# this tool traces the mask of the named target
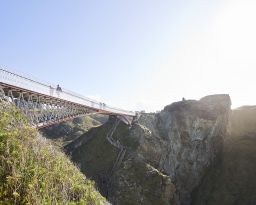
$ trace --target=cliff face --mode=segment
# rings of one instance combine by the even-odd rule
[[[225,138],[224,142],[222,158],[213,169],[209,170],[194,194],[193,204],[198,205],[213,205],[217,204],[228,205],[252,205],[256,204],[256,182],[255,178],[256,162],[256,106],[246,106],[233,110],[231,116],[231,130],[230,135]]]
[[[191,192],[199,183],[208,167],[210,167],[216,158],[221,153],[223,142],[223,137],[227,134],[231,102],[229,96],[225,95],[219,95],[217,96],[209,96],[204,98],[199,101],[187,101],[175,104],[165,107],[164,111],[159,114],[159,128],[166,139],[165,147],[166,151],[162,153],[160,167],[166,173],[171,176],[175,183],[177,191],[177,202],[184,204],[190,204],[191,200]]]
[[[174,183],[176,188],[175,203],[180,204],[190,204],[191,200],[191,192],[198,185],[204,174],[207,168],[211,166],[215,159],[221,151],[224,137],[228,131],[229,123],[228,124],[231,103],[228,95],[218,95],[214,96],[209,96],[204,98],[199,101],[185,101],[174,103],[165,107],[163,111],[155,115],[149,114],[142,115],[137,126],[136,124],[130,134],[129,138],[137,138],[138,146],[135,152],[138,156],[171,178]]]
[[[73,160],[81,165],[83,172],[95,179],[100,188],[107,198],[114,204],[190,204],[192,191],[198,186],[206,171],[211,166],[222,150],[223,138],[228,133],[229,123],[230,107],[231,103],[228,95],[215,95],[213,96],[208,96],[198,101],[191,100],[178,102],[165,107],[164,110],[156,114],[142,114],[138,122],[130,128],[121,123],[116,128],[113,133],[113,139],[117,144],[120,143],[125,151],[120,163],[116,166],[116,161],[120,160],[120,150],[106,141],[106,133],[110,130],[114,123],[110,121],[99,129],[106,132],[100,132],[73,151]],[[96,146],[100,144],[100,149],[97,148],[91,149],[92,145]],[[103,176],[104,180],[99,180],[99,176]]]

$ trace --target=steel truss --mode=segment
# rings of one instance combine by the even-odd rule
[[[69,91],[57,89],[50,85],[45,84],[6,70],[0,67],[0,100],[5,100],[14,103],[25,114],[32,125],[39,128],[45,127],[54,124],[87,114],[92,113],[99,113],[109,115],[114,115],[127,124],[131,124],[134,119],[138,118],[138,113],[109,106],[104,103],[99,102]]]
[[[0,85],[0,100],[8,101],[16,105],[27,117],[29,121],[34,127],[41,128],[77,117],[91,113],[96,112],[98,110],[93,110],[84,106],[78,105],[74,103],[61,100],[62,99],[52,98],[48,96],[44,96],[39,94],[33,93],[27,91],[16,89],[3,86]]]

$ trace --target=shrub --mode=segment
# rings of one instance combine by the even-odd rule
[[[105,199],[95,190],[93,182],[87,179],[65,155],[60,149],[56,147],[48,140],[40,136],[36,130],[29,125],[25,117],[14,106],[4,102],[0,102],[0,204],[86,204],[104,204]]]

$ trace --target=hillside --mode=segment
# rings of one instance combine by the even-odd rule
[[[93,130],[89,131],[90,132],[82,137],[85,138],[89,138],[87,141],[73,151],[72,158],[75,162],[79,164],[81,171],[90,177],[95,180],[100,189],[100,192],[114,204],[128,204],[132,205],[139,204],[168,204],[168,202],[173,196],[175,189],[169,177],[160,172],[148,163],[138,157],[133,151],[139,146],[137,140],[128,137],[129,133],[129,128],[125,123],[119,122],[114,131],[112,137],[113,141],[121,144],[125,144],[125,150],[127,154],[121,158],[120,157],[121,150],[114,146],[115,142],[111,144],[107,138],[108,134],[115,125],[117,119],[111,118],[107,123]],[[118,181],[122,179],[123,183]],[[117,163],[121,159],[121,163]]]
[[[114,204],[163,204],[224,205],[254,205],[256,201],[256,182],[255,178],[256,162],[256,106],[245,106],[231,111],[227,108],[230,104],[226,96],[209,96],[198,101],[190,100],[174,103],[165,107],[160,113],[142,114],[138,122],[130,128],[123,123],[119,123],[113,134],[113,139],[120,142],[126,149],[125,155],[118,167],[114,167],[120,151],[108,142],[107,136],[115,124],[115,119],[111,119],[105,124],[92,129],[67,146],[68,152],[72,153],[72,159],[79,164],[82,172],[93,178],[100,188],[100,192]]]
[[[68,144],[87,132],[89,130],[94,127],[96,127],[106,122],[108,118],[109,117],[104,115],[98,114],[91,114],[93,115],[88,115],[81,117],[76,118],[70,121],[62,122],[58,124],[53,125],[49,127],[44,128],[40,130],[44,137],[51,139],[58,145],[62,147]]]
[[[8,103],[4,102],[0,102],[0,176],[0,204],[87,204],[105,204],[105,199],[98,193],[94,187],[94,183],[86,178],[63,153],[48,140],[41,137],[37,131],[29,126],[24,117],[17,109]]]
[[[187,205],[191,203],[191,195],[193,191],[200,183],[206,172],[219,157],[222,150],[223,141],[229,128],[230,99],[228,95],[216,95],[205,97],[198,101],[192,100],[177,102],[167,106],[159,113],[142,114],[139,120],[130,127],[114,118],[110,118],[108,122],[99,127],[91,129],[89,132],[79,138],[67,147],[67,151],[72,154],[72,160],[78,164],[82,172],[94,179],[98,186],[101,193],[114,205],[163,205],[178,204]]]

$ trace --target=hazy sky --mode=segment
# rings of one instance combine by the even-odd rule
[[[256,104],[256,0],[204,0],[200,1],[192,0],[175,1],[153,0],[130,0],[108,1],[65,0],[23,1],[17,0],[8,1],[0,0],[0,64],[17,71],[27,73],[44,81],[53,83],[87,96],[99,99],[109,104],[132,110],[160,110],[166,105],[179,100],[183,97],[190,99],[198,99],[206,95],[218,93],[230,93],[234,107],[247,104]]]

